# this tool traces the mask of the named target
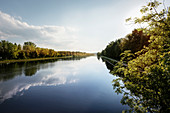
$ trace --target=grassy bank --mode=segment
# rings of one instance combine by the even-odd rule
[[[74,56],[65,56],[63,57],[54,57],[44,58],[40,58],[26,59],[19,59],[15,60],[15,59],[10,60],[6,60],[0,61],[0,65],[2,63],[8,63],[21,62],[34,61],[46,60],[55,59],[62,59],[71,58]]]
[[[0,64],[5,63],[10,63],[19,62],[23,62],[36,61],[45,60],[58,59],[62,59],[73,58],[86,57],[90,56],[94,56],[96,54],[88,54],[86,55],[77,55],[69,56],[57,57],[53,57],[43,58],[39,58],[25,59],[18,59],[4,60],[0,61]]]

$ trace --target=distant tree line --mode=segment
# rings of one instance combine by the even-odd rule
[[[20,45],[22,44],[18,44],[14,43],[14,44],[10,42],[5,40],[1,40],[0,43],[0,60],[15,59],[23,59],[38,58],[55,57],[72,56],[82,56],[91,55],[88,53],[82,52],[62,51],[56,51],[52,49],[36,47],[36,45],[32,42],[24,42],[23,46]]]

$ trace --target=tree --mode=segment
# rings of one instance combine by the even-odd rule
[[[24,46],[30,46],[34,48],[37,46],[32,42],[24,42]]]
[[[21,46],[22,45],[18,44],[18,50],[21,51]]]
[[[54,57],[56,52],[52,49],[49,49],[49,55],[50,57]]]
[[[62,51],[58,51],[58,52],[53,50],[53,49],[44,48],[36,47],[36,45],[32,42],[24,42],[24,44],[22,48],[20,44],[17,45],[15,42],[14,44],[10,42],[3,40],[1,41],[0,42],[0,60],[15,59],[19,59],[34,58],[38,58],[51,57],[64,56],[68,56],[73,55],[81,57],[82,56],[87,56],[92,55],[94,54],[90,54],[82,52],[78,52]]]
[[[131,34],[127,35],[126,37],[121,40],[121,46],[120,44],[122,51],[129,50],[131,50],[132,53],[134,53],[141,50],[141,48],[142,50],[144,46],[148,46],[149,44],[149,42],[148,41],[150,36],[148,36],[144,33],[142,32],[144,31],[140,30],[134,29],[136,30],[133,30]]]
[[[21,50],[19,53],[18,59],[26,59],[27,58],[24,50]]]
[[[135,18],[133,21],[140,24],[147,23],[147,27],[143,29],[146,34],[150,36],[149,45],[141,50],[135,53],[140,56],[133,58],[128,54],[134,54],[129,51],[125,54],[122,54],[120,62],[113,68],[112,74],[119,76],[120,78],[113,80],[113,85],[117,93],[123,93],[124,95],[120,103],[129,105],[131,109],[128,111],[142,112],[140,113],[147,112],[155,112],[166,113],[170,111],[170,88],[169,90],[170,84],[170,60],[169,62],[170,54],[170,7],[167,9],[165,8],[158,12],[157,8],[161,3],[155,0],[150,2],[145,6],[141,10],[144,16],[141,18]],[[127,66],[121,65],[126,61]],[[120,84],[120,81],[123,81],[124,84]],[[123,89],[125,88],[129,91]]]
[[[0,56],[2,60],[7,59],[16,59],[18,55],[18,51],[19,53],[18,48],[18,47],[16,43],[14,44],[10,42],[3,40],[0,42],[0,54],[1,52]]]

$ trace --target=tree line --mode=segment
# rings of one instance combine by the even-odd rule
[[[113,80],[113,87],[118,94],[122,92],[123,96],[121,102],[123,105],[127,105],[131,108],[125,111],[141,113],[148,113],[146,112],[155,113],[168,113],[170,110],[170,72],[170,14],[170,7],[166,8],[164,3],[161,3],[156,0],[152,0],[139,11],[144,15],[140,18],[128,19],[127,20],[135,23],[133,24],[142,24],[146,23],[144,28],[136,29],[130,34],[125,37],[112,42],[101,52],[98,53],[98,57],[103,56],[101,55],[116,59],[120,61],[114,66],[109,65],[103,58],[110,70],[110,73],[119,77],[119,78]],[[160,11],[156,10],[161,4],[164,8]],[[122,65],[126,63],[128,65]],[[124,84],[120,83],[123,82]]]
[[[143,32],[144,31],[140,29],[136,29],[132,31],[133,32],[125,36],[125,38],[121,38],[116,40],[117,41],[113,41],[108,44],[105,49],[100,52],[97,53],[98,56],[106,56],[108,57],[119,61],[121,58],[121,53],[123,53],[125,51],[131,50],[129,51],[134,54],[133,55],[134,58],[138,56],[139,55],[135,54],[136,52],[141,50],[142,49],[144,48],[142,47],[147,47],[149,44],[149,42],[148,42],[150,38],[150,36]],[[112,70],[113,68],[113,66],[106,62],[107,66],[108,69]],[[113,64],[117,64],[115,63],[113,62]]]
[[[56,51],[52,49],[44,48],[37,47],[33,42],[24,42],[23,46],[21,46],[21,44],[12,43],[8,41],[4,40],[1,40],[0,43],[0,60],[15,59],[23,59],[38,58],[55,57],[72,56],[84,56],[91,55],[91,54],[83,52],[75,51],[77,52],[67,51]]]

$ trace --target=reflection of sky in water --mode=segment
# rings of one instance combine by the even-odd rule
[[[1,82],[0,83],[0,110],[4,113],[14,112],[43,113],[54,113],[58,112],[63,113],[68,113],[72,112],[77,113],[106,113],[104,112],[111,113],[119,113],[124,107],[120,104],[120,100],[123,95],[118,95],[114,93],[111,81],[115,78],[111,75],[110,75],[104,64],[98,61],[96,57],[90,57],[81,60],[71,61],[73,60],[67,61],[61,61],[44,63],[32,64],[25,64],[15,69],[16,70],[15,77],[9,79],[4,81],[4,79],[0,78]],[[8,73],[10,76],[9,72],[13,72],[12,68]],[[5,71],[2,72],[5,73]]]
[[[0,81],[0,101],[1,103],[5,100],[9,98],[11,98],[19,92],[21,92],[24,90],[28,90],[30,87],[35,86],[54,86],[64,84],[68,84],[77,82],[78,80],[75,75],[76,75],[77,71],[76,63],[75,65],[72,65],[73,61],[59,61],[59,62],[44,64],[40,64],[36,65],[40,68],[39,72],[38,70],[35,75],[31,76],[25,76],[23,73],[22,76],[16,77],[13,79],[6,81]],[[32,67],[26,67],[31,70]],[[18,68],[22,70],[24,68]],[[19,69],[18,71],[20,71]]]

